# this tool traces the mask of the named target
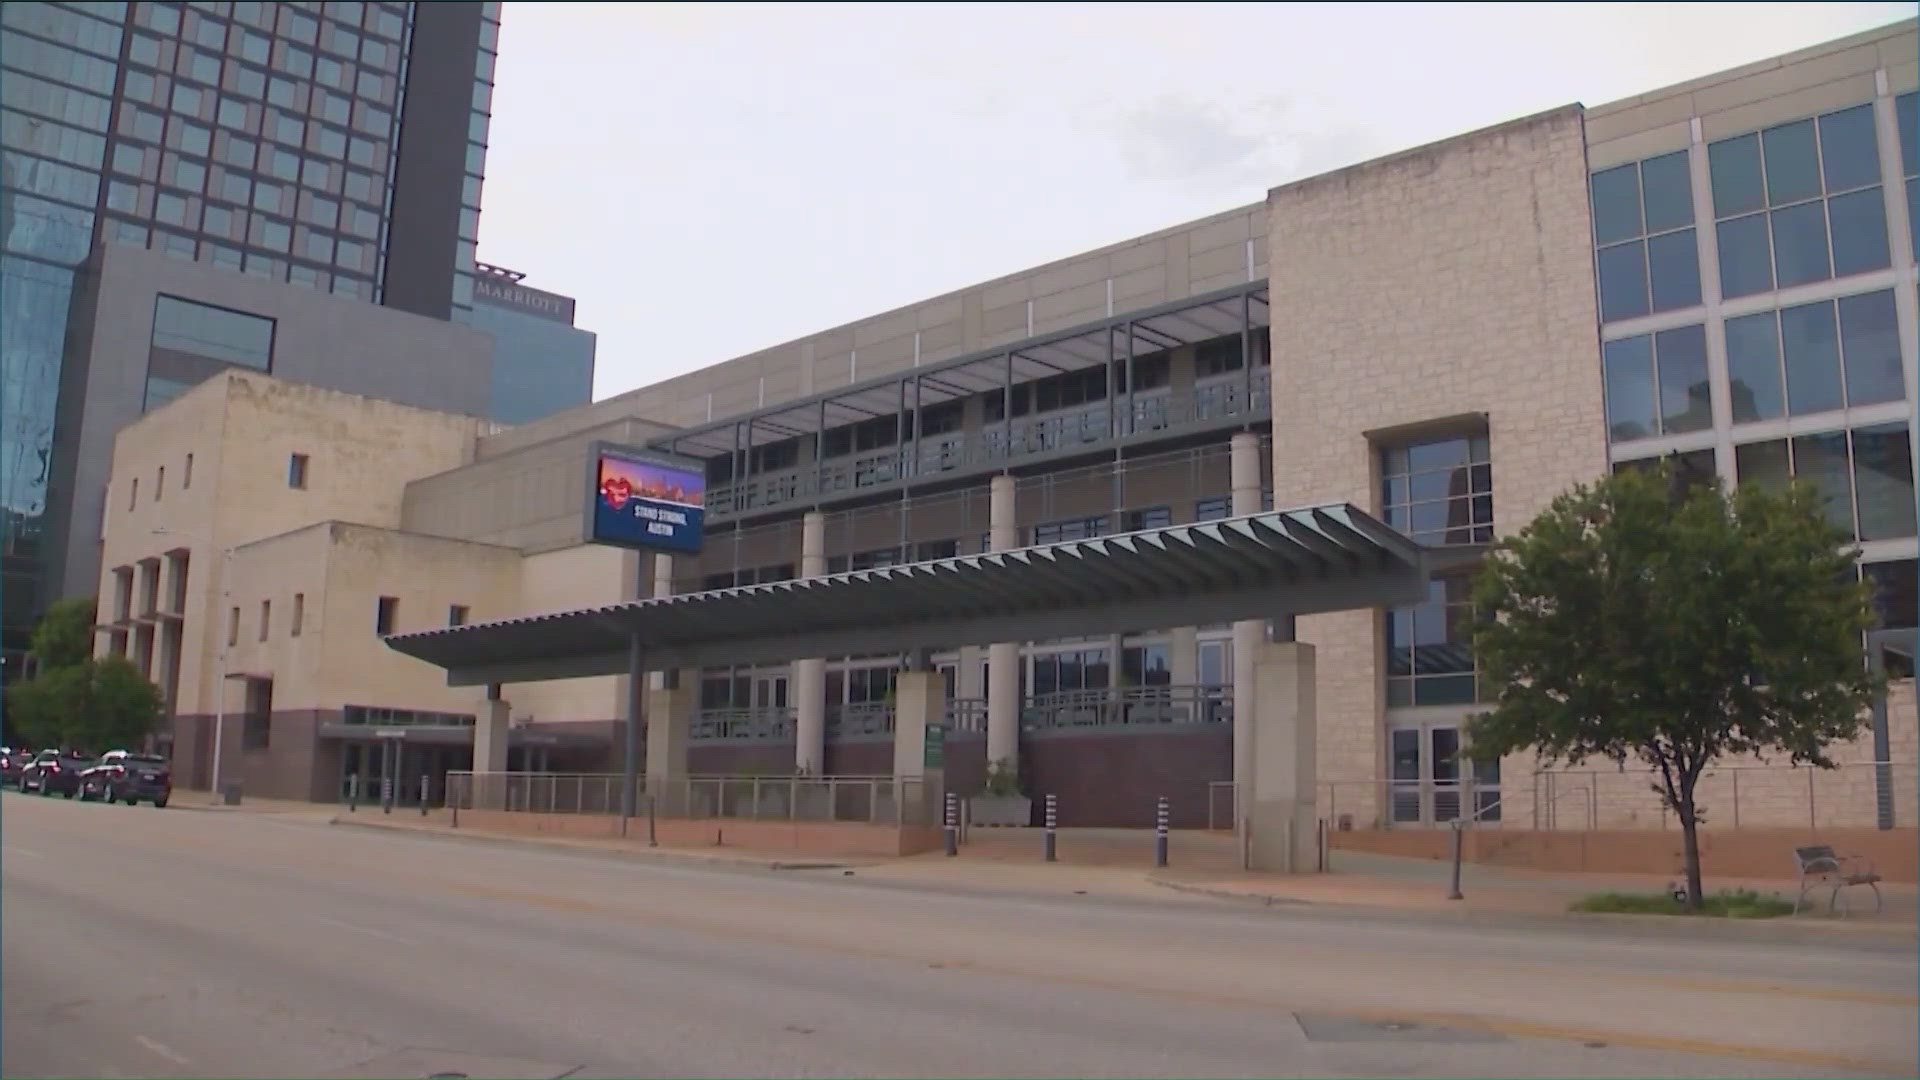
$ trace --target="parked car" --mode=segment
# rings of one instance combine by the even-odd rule
[[[145,799],[157,808],[166,806],[171,794],[170,763],[166,757],[115,749],[103,755],[99,762],[80,774],[79,798],[84,801],[100,798],[110,803],[121,802],[133,805]]]
[[[21,771],[20,788],[22,792],[37,792],[45,796],[62,794],[73,799],[79,792],[80,773],[91,767],[95,762],[91,757],[70,751],[43,750]]]
[[[21,772],[34,756],[32,752],[23,748],[0,747],[0,787],[8,785],[18,786]]]

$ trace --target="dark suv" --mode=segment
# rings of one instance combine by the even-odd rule
[[[80,774],[95,763],[92,758],[69,751],[43,750],[22,770],[19,783],[21,792],[36,791],[45,796],[61,794],[73,799],[79,792]]]
[[[145,799],[157,808],[166,806],[171,794],[170,763],[166,757],[115,749],[104,755],[97,764],[80,774],[79,799],[84,800],[101,798],[110,803],[118,801],[133,805]]]

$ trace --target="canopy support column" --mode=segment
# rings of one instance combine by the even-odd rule
[[[795,660],[793,667],[795,734],[795,767],[797,774],[818,775],[824,772],[825,710],[825,660],[821,658]],[[826,567],[824,513],[814,509],[803,517],[800,575],[805,579],[825,575]]]
[[[1020,685],[1020,644],[1016,642],[991,643],[988,652],[988,705],[986,759],[989,766],[1004,761],[1012,768],[1017,768],[1019,755]],[[993,551],[1005,551],[1018,547],[1017,506],[1015,480],[1011,475],[1002,474],[991,478],[989,495],[989,542]]]

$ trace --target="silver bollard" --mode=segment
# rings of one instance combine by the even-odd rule
[[[1455,819],[1451,824],[1452,828],[1451,851],[1452,860],[1450,888],[1447,898],[1451,900],[1463,900],[1463,894],[1461,885],[1464,830],[1459,819]]]
[[[1044,798],[1044,832],[1043,836],[1044,854],[1044,861],[1051,862],[1056,861],[1057,801],[1057,795],[1047,794]]]
[[[958,842],[958,828],[959,816],[957,795],[950,792],[945,795],[945,827],[944,832],[945,854],[950,857],[957,856]]]
[[[1164,868],[1168,865],[1168,847],[1169,839],[1168,832],[1169,806],[1167,798],[1162,796],[1156,802],[1155,867]]]
[[[419,809],[421,816],[428,816],[429,810],[430,775],[422,773],[419,796]]]
[[[648,823],[648,847],[657,847],[657,833],[656,812],[657,796],[651,793],[646,796]]]
[[[395,785],[393,777],[384,775],[381,781],[382,789],[381,797],[383,813],[391,814],[394,805]]]
[[[359,799],[360,783],[359,773],[349,774],[347,787],[348,791],[348,805],[350,813],[356,812]]]

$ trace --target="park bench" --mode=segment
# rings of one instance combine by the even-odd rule
[[[1863,857],[1838,852],[1830,845],[1797,846],[1794,851],[1800,877],[1800,889],[1794,907],[1794,914],[1798,914],[1802,903],[1810,892],[1819,888],[1830,888],[1829,913],[1835,911],[1838,899],[1843,889],[1852,886],[1866,886],[1872,890],[1876,902],[1875,913],[1881,912],[1883,903],[1878,883],[1881,879],[1870,862]]]

